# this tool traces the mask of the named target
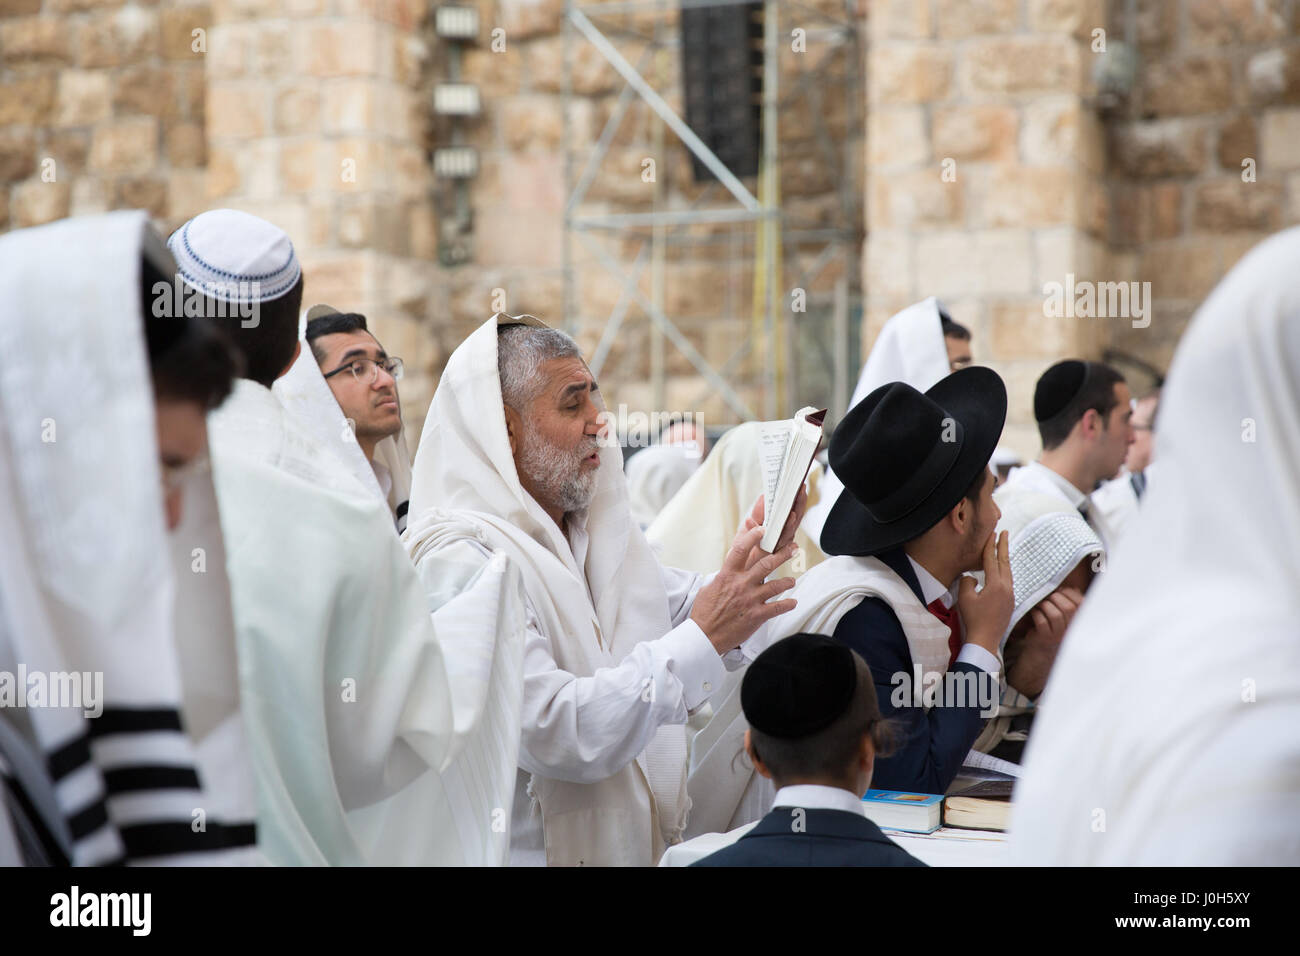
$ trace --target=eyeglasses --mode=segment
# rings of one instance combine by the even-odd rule
[[[377,380],[378,372],[381,367],[397,381],[402,378],[403,370],[403,360],[394,356],[381,361],[377,361],[367,358],[358,358],[346,365],[325,374],[323,378],[328,379],[345,371],[350,371],[355,380],[366,385],[372,384]]]
[[[181,465],[172,465],[165,462],[160,462],[163,489],[167,493],[171,493],[183,488],[193,476],[206,473],[210,468],[210,461],[207,455],[202,455]]]

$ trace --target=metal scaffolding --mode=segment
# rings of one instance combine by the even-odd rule
[[[740,420],[785,417],[816,388],[827,398],[832,422],[843,414],[852,388],[858,350],[855,318],[861,311],[857,264],[862,241],[860,164],[853,157],[853,126],[863,122],[861,48],[853,0],[844,0],[842,18],[795,0],[763,0],[761,162],[754,191],[728,169],[644,76],[653,58],[680,47],[679,31],[662,23],[669,9],[738,5],[752,0],[620,0],[593,4],[566,0],[564,35],[565,205],[563,263],[566,327],[571,332],[579,322],[574,253],[575,243],[621,284],[621,295],[602,325],[590,367],[598,377],[633,304],[650,320],[651,378],[656,408],[664,408],[666,343],[679,351],[709,386],[700,401],[715,393]],[[711,365],[664,310],[664,266],[667,247],[728,241],[733,251],[752,246],[754,293],[748,318],[753,331],[718,368]],[[666,208],[658,179],[651,212],[597,213],[583,208],[621,123],[638,97],[657,119],[654,131],[655,154],[663,158],[664,129],[671,131],[715,177],[685,208]],[[783,212],[779,194],[781,163],[778,124],[782,110],[808,109],[820,158],[838,182],[838,217],[830,226],[797,221]],[[570,125],[575,44],[590,43],[625,82],[596,142],[584,158],[575,153]],[[838,86],[825,70],[805,70],[786,92],[780,87],[782,45],[799,31],[807,43],[826,43],[845,66]],[[806,289],[837,258],[843,266],[829,302],[818,302],[820,328],[790,309],[787,297],[792,289]],[[847,129],[838,144],[825,121],[824,98],[837,94],[846,97]],[[805,250],[820,245],[808,266],[784,280],[783,249]],[[761,408],[752,408],[735,386],[751,356],[750,384],[762,384]],[[600,237],[641,241],[630,263],[608,252]],[[619,47],[619,39],[644,47],[635,66]],[[743,318],[733,302],[719,303],[717,318]],[[648,263],[651,268],[650,293],[641,290],[641,278]],[[717,226],[704,236],[689,227],[706,224]],[[643,14],[630,25],[628,14]]]

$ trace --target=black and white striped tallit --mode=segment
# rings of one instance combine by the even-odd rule
[[[27,674],[65,675],[60,684],[71,693],[80,674],[82,692],[72,706],[19,706],[4,714],[43,755],[50,785],[71,842],[71,861],[78,865],[257,862],[253,790],[244,763],[238,711],[208,717],[202,740],[187,728],[177,637],[176,579],[164,523],[151,388],[142,331],[139,287],[142,252],[150,235],[144,213],[121,212],[18,231],[0,237],[0,347],[8,358],[0,366],[0,539],[6,543],[0,558],[0,657],[23,665]]]

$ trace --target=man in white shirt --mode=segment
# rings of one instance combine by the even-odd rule
[[[861,798],[870,787],[876,754],[886,742],[871,672],[863,659],[843,644],[828,636],[800,633],[777,642],[757,657],[745,674],[741,690],[743,712],[750,726],[745,735],[745,751],[759,774],[773,779],[777,789],[773,809],[736,842],[690,865],[699,866],[925,866],[882,833],[863,813]]]
[[[489,547],[503,551],[522,569],[528,616],[519,782],[513,814],[511,864],[586,865],[652,865],[681,834],[686,819],[686,719],[721,686],[728,666],[743,663],[743,654],[731,653],[766,621],[794,607],[790,600],[773,600],[794,582],[764,578],[793,555],[792,537],[805,505],[802,493],[773,555],[759,553],[756,514],[738,536],[722,570],[710,578],[661,566],[632,517],[618,446],[604,435],[604,407],[596,384],[574,341],[530,316],[495,315],[458,347],[446,366],[430,409],[415,466],[408,548],[437,552],[448,529],[467,524],[475,528],[484,561]]]
[[[1055,364],[1041,376],[1035,388],[1034,411],[1044,449],[1038,460],[1014,471],[994,498],[1005,513],[1017,508],[1017,497],[1047,495],[1064,501],[1089,524],[1109,551],[1114,536],[1090,496],[1099,483],[1116,475],[1134,438],[1129,388],[1120,373],[1106,364],[1070,359]]]

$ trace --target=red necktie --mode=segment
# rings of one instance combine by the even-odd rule
[[[929,612],[950,628],[949,645],[950,651],[949,670],[953,667],[960,651],[962,643],[961,625],[956,604],[949,608],[945,607],[941,599],[936,599],[927,606]]]

